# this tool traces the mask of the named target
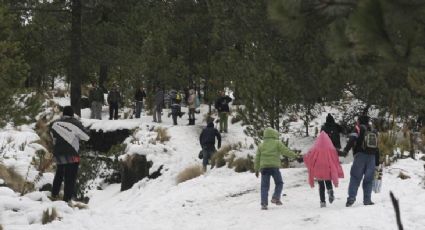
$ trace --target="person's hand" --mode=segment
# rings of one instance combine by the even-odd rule
[[[258,179],[259,175],[259,172],[257,171],[256,170],[255,175]]]
[[[304,161],[303,156],[300,156],[296,159],[298,163],[303,163]]]

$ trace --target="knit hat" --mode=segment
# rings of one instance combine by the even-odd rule
[[[70,106],[65,106],[63,110],[63,114],[64,116],[68,116],[73,117],[74,115],[74,111],[72,107]]]

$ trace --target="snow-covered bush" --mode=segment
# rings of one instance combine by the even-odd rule
[[[187,181],[200,176],[203,173],[202,169],[199,165],[196,165],[185,168],[182,172],[181,172],[177,175],[176,180],[177,184]]]

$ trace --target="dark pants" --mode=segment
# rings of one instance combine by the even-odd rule
[[[275,184],[275,188],[274,193],[272,197],[273,199],[280,200],[281,195],[283,188],[283,182],[281,174],[279,168],[263,168],[265,169],[261,169],[261,205],[268,205],[268,194],[270,186],[270,177],[273,177]]]
[[[73,196],[75,191],[75,187],[77,176],[78,171],[79,163],[71,163],[69,164],[65,164],[57,165],[57,168],[55,176],[53,182],[52,192],[52,196],[58,196],[63,180],[64,182],[64,193],[63,200],[66,202],[70,201]]]
[[[114,119],[117,120],[118,118],[118,103],[114,103],[112,101],[109,105],[109,112],[110,116],[109,118],[110,120]]]
[[[318,182],[319,186],[319,190],[320,200],[321,202],[325,202],[326,201],[325,194],[325,187],[326,185],[326,190],[331,190],[333,189],[332,182],[330,180],[322,181],[324,180],[319,180]]]
[[[203,148],[203,164],[204,170],[208,164],[208,162],[213,155],[216,151],[215,147],[213,146],[208,146]]]
[[[364,193],[363,202],[366,203],[371,203],[371,198],[372,188],[375,170],[375,155],[363,153],[355,153],[353,164],[351,168],[350,175],[350,180],[348,192],[349,195],[348,200],[351,201],[355,201],[356,199],[358,188],[363,178],[363,195]]]
[[[143,101],[136,101],[135,113],[135,117],[137,118],[141,118],[140,117],[142,111],[143,105]]]

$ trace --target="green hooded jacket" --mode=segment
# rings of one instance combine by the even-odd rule
[[[293,158],[293,159],[297,158],[297,154],[292,151],[282,143],[279,139],[279,133],[275,130],[271,128],[266,128],[264,132],[263,143],[259,145],[257,151],[255,159],[255,170],[258,171],[264,168],[281,168],[281,156],[285,156],[289,158]]]

